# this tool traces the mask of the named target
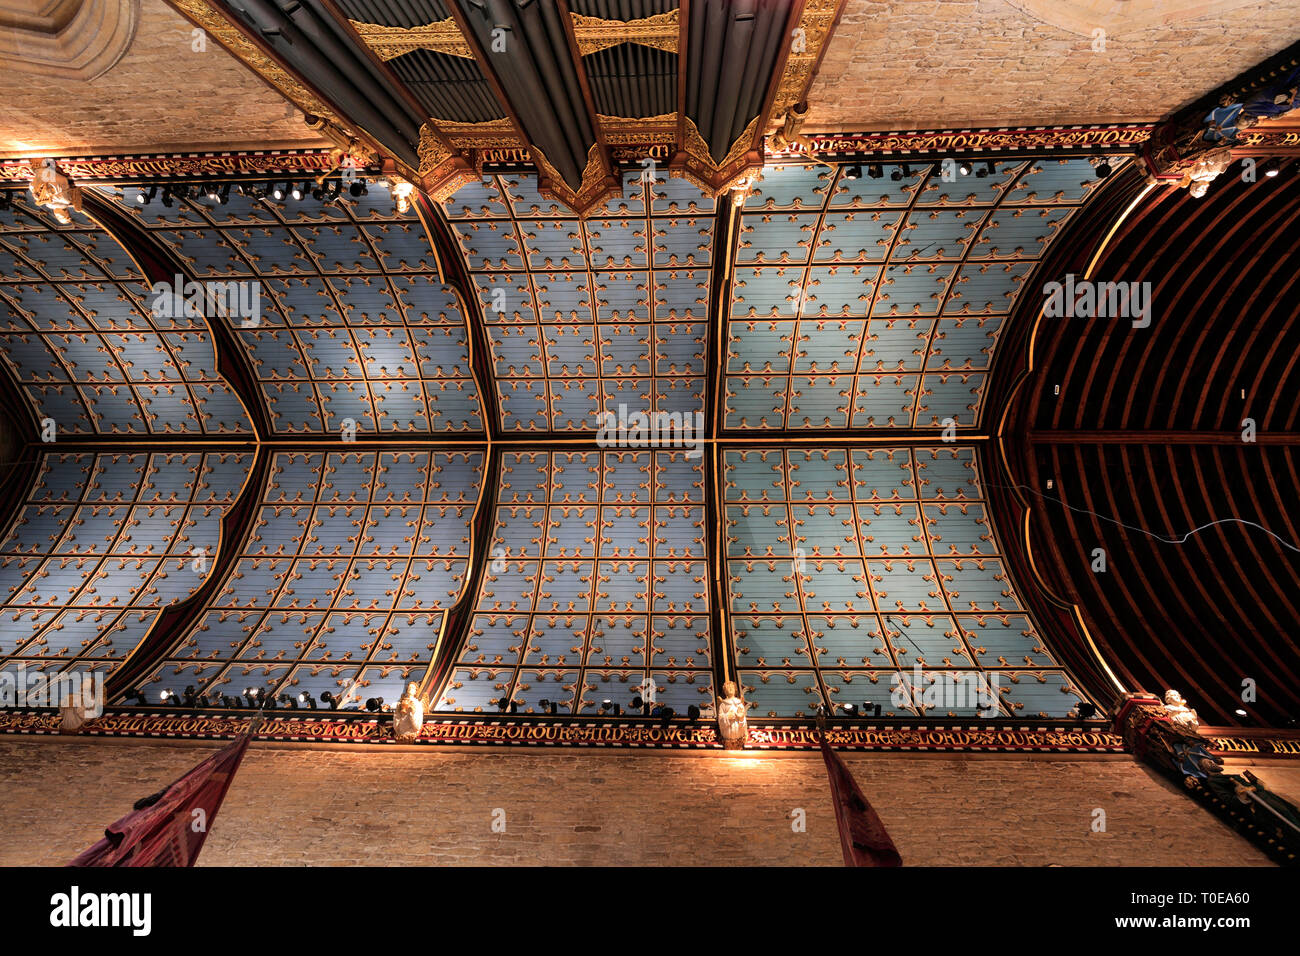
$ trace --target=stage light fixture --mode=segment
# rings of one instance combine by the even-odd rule
[[[162,194],[162,203],[165,207],[170,208],[174,205],[172,188],[169,186],[164,186]]]
[[[1077,712],[1080,719],[1083,720],[1091,719],[1096,713],[1096,707],[1093,703],[1086,701],[1080,701],[1077,707]]]
[[[287,192],[287,185],[283,183],[276,183],[272,185],[270,194],[272,198],[278,201],[282,201],[285,197]]]
[[[1095,168],[1098,179],[1103,179],[1108,177],[1112,171],[1111,167],[1107,161],[1101,161]]]
[[[861,165],[854,164],[845,168],[843,174],[843,178],[847,180],[856,180],[862,178],[862,169]]]
[[[152,202],[157,192],[157,186],[150,186],[147,191],[142,188],[137,190],[136,199],[136,203],[140,205],[146,205]]]
[[[367,185],[363,180],[357,179],[350,183],[349,188],[349,192],[352,197],[357,198],[368,194],[368,189]]]
[[[873,179],[879,179],[883,177],[883,167],[877,163],[875,164],[871,164],[868,168],[868,176]]]
[[[845,716],[851,718],[857,716],[858,711],[856,705],[852,703],[848,703],[841,705]]]
[[[895,166],[890,175],[891,180],[896,181],[901,181],[903,177],[903,173],[901,167]]]
[[[302,185],[295,183],[290,187],[290,195],[293,200],[298,201],[302,199],[304,192]]]
[[[963,176],[968,176],[973,170],[972,164],[968,161],[963,160],[958,166],[959,173]]]
[[[282,693],[278,698],[280,705],[289,709],[297,710],[297,700],[291,695],[287,693]]]
[[[498,708],[500,713],[506,713],[510,703],[510,699],[504,696],[497,701]]]
[[[1278,158],[1273,158],[1264,163],[1263,170],[1266,177],[1274,177],[1278,176],[1281,170],[1281,162]]]
[[[659,711],[660,726],[665,728],[669,726],[669,724],[675,715],[675,711],[670,707],[664,707]]]
[[[334,694],[329,691],[323,691],[320,695],[320,700],[323,702],[328,704],[331,710],[337,710],[339,705],[339,698]]]
[[[299,694],[298,698],[299,702],[303,704],[309,709],[313,710],[317,709],[317,703],[314,697],[309,693],[304,691]]]
[[[693,704],[688,706],[687,713],[688,720],[693,723],[699,721],[701,714],[700,708],[696,705]]]
[[[370,698],[365,701],[365,706],[366,710],[373,713],[381,711],[383,706],[383,700],[380,696],[374,698]]]

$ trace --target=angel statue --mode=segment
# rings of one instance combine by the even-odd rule
[[[1196,734],[1200,725],[1199,718],[1195,710],[1189,707],[1179,691],[1168,689],[1164,696],[1164,705],[1170,721],[1176,728]]]
[[[31,192],[37,204],[49,208],[54,218],[61,224],[67,225],[72,222],[69,209],[80,211],[81,207],[81,198],[79,190],[73,186],[67,176],[59,172],[55,159],[45,158],[37,169],[30,185]]]
[[[736,683],[727,680],[723,686],[724,697],[717,700],[717,721],[725,749],[734,750],[744,749],[748,738],[748,733],[746,713],[748,705],[738,697]]]
[[[412,741],[419,737],[424,718],[424,706],[417,694],[417,684],[411,681],[394,709],[394,719],[393,730],[395,738],[401,741]]]

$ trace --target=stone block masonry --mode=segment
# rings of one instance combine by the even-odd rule
[[[200,859],[204,865],[843,865],[823,764],[818,755],[752,757],[569,750],[385,751],[254,745],[247,754]],[[1048,755],[848,754],[846,760],[909,865],[1271,865],[1265,856],[1167,783],[1126,756],[1062,757]],[[136,800],[176,778],[213,750],[213,744],[14,737],[0,740],[0,865],[62,864],[93,841]],[[1106,811],[1106,832],[1092,832],[1095,808]],[[796,808],[805,811],[806,832],[792,828]]]

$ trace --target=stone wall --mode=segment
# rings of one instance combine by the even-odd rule
[[[1294,0],[1128,0],[1120,5],[1112,0],[849,0],[808,98],[811,108],[805,131],[891,130],[1018,125],[1053,125],[1154,121],[1198,98],[1300,39]],[[1106,30],[1104,50],[1094,50],[1093,29]]]
[[[92,80],[62,79],[8,68],[0,72],[0,156],[69,155],[208,150],[328,145],[304,125],[301,113],[208,36],[204,53],[192,50],[192,25],[160,0],[142,0],[138,29],[124,56],[104,74]]]
[[[207,865],[396,864],[753,864],[842,865],[823,762],[818,755],[739,758],[694,754],[499,749],[472,751],[323,749],[256,744],[248,753],[200,859]],[[905,864],[1109,865],[1268,864],[1264,856],[1171,786],[1125,756],[1071,757],[1066,756],[847,754],[846,760],[900,849]],[[63,863],[91,842],[136,799],[155,791],[212,752],[207,744],[10,737],[0,740],[0,865]],[[1091,831],[1096,808],[1106,811],[1106,832]],[[794,831],[795,811],[803,810],[806,832]]]

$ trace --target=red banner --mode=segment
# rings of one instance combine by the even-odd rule
[[[159,793],[136,802],[135,809],[105,829],[105,837],[81,853],[67,865],[81,867],[186,867],[194,865],[209,830],[251,739],[251,734],[247,734],[204,761]]]
[[[901,857],[879,818],[862,793],[851,773],[837,753],[830,748],[823,733],[819,735],[820,747],[827,767],[845,864],[851,866],[897,867],[902,865]]]

